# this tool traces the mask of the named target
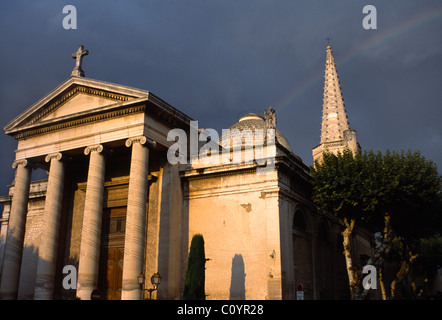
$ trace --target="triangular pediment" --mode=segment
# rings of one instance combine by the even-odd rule
[[[110,106],[123,103],[141,98],[146,98],[150,95],[148,91],[141,90],[90,79],[78,77],[71,77],[51,92],[5,126],[4,129],[7,134],[12,134],[23,129],[36,126],[60,119],[67,119],[71,116],[75,116],[79,114],[85,114],[106,106]]]
[[[37,114],[31,121],[35,122],[40,121],[46,121],[63,117],[73,114],[76,114],[108,105],[114,104],[120,101],[127,101],[134,98],[128,96],[112,94],[109,94],[105,92],[95,90],[91,90],[88,88],[79,86],[67,93],[67,98],[56,100],[52,106],[44,110],[41,114]]]

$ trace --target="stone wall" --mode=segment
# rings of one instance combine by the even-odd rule
[[[190,241],[194,234],[202,234],[205,242],[205,253],[208,260],[206,264],[206,291],[207,299],[281,299],[281,261],[279,223],[279,215],[277,191],[277,173],[259,176],[254,169],[247,171],[240,171],[235,174],[216,175],[189,180],[188,192],[184,200],[188,202],[189,222],[188,237]]]

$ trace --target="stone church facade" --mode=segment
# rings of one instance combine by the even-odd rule
[[[16,158],[12,165],[15,170],[15,178],[10,187],[8,195],[0,197],[3,208],[0,237],[0,299],[64,299],[76,297],[87,300],[94,289],[100,289],[103,299],[143,299],[150,296],[137,281],[141,272],[149,282],[151,274],[160,273],[162,281],[152,296],[157,299],[181,299],[190,242],[194,234],[202,234],[205,242],[207,299],[296,299],[296,286],[303,284],[305,299],[349,299],[348,281],[340,236],[341,226],[332,216],[319,215],[311,201],[312,181],[308,168],[293,151],[288,141],[276,127],[276,116],[249,114],[242,117],[229,128],[253,132],[268,129],[270,122],[275,130],[275,145],[271,148],[267,144],[265,158],[274,164],[266,174],[257,174],[262,159],[241,162],[227,161],[214,163],[205,161],[217,147],[232,158],[237,151],[242,157],[247,150],[256,150],[256,145],[247,146],[247,139],[240,140],[241,148],[235,149],[221,136],[199,160],[171,165],[167,152],[175,142],[168,138],[169,131],[179,129],[190,137],[192,119],[150,92],[86,78],[81,67],[81,58],[89,52],[81,47],[74,56],[77,62],[70,78],[9,123],[3,130],[17,141]],[[357,256],[371,253],[370,238],[361,231],[355,231],[353,247]],[[72,266],[76,276],[75,285],[67,288],[63,282],[67,275],[65,266]],[[33,167],[47,170],[48,179],[32,181]],[[144,289],[152,288],[150,283],[145,283]]]

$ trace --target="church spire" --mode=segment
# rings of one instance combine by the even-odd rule
[[[329,46],[328,44],[326,53],[325,76],[324,86],[323,103],[322,125],[321,132],[321,143],[330,142],[343,139],[343,132],[349,129],[349,124],[347,118],[344,102],[336,67],[330,44]]]
[[[322,122],[320,141],[320,145],[313,149],[313,155],[314,161],[318,160],[321,161],[323,151],[329,151],[335,153],[342,151],[347,147],[355,154],[360,148],[356,140],[356,131],[349,128],[349,124],[347,116],[343,97],[331,46],[327,45],[324,83],[323,103]]]

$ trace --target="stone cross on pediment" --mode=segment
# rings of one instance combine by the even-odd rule
[[[73,70],[71,74],[71,76],[75,76],[84,77],[85,75],[83,70],[82,69],[82,62],[83,56],[85,56],[89,54],[88,50],[85,50],[83,45],[80,45],[75,53],[72,54],[72,58],[77,60],[76,61],[75,67]]]

